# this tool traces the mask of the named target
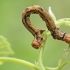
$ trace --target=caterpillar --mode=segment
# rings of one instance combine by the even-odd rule
[[[22,22],[25,27],[26,27],[29,32],[31,32],[31,33],[34,37],[34,39],[32,43],[32,46],[37,49],[41,46],[41,43],[43,39],[42,34],[45,30],[41,30],[37,28],[31,23],[30,19],[29,19],[31,14],[39,14],[39,15],[42,19],[44,22],[45,20],[46,26],[51,33],[51,35],[52,35],[54,39],[62,40],[68,43],[70,43],[70,34],[67,34],[59,30],[59,28],[57,28],[54,21],[48,12],[40,6],[38,5],[34,5],[29,7],[28,7],[23,11],[22,16]]]

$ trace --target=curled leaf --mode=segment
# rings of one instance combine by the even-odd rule
[[[55,22],[56,22],[56,18],[54,14],[51,9],[51,8],[50,6],[48,11],[50,15],[54,21]]]

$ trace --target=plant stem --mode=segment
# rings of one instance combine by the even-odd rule
[[[44,68],[47,70],[59,70],[57,68],[59,67],[52,68],[48,67]]]
[[[42,44],[40,50],[39,56],[38,65],[40,69],[41,70],[45,70],[45,67],[43,65],[42,60],[44,49],[46,42],[47,38],[46,31],[42,34],[43,38],[44,39],[46,39],[42,41]]]
[[[65,62],[67,56],[70,50],[70,43],[69,46],[65,51],[64,56],[63,54],[62,60],[61,58],[58,64],[58,68],[59,70],[63,68],[66,64],[70,64],[70,62]]]
[[[38,64],[40,68],[40,70],[45,70],[44,65],[43,67],[42,58],[44,49],[41,45],[39,56]]]
[[[15,58],[7,57],[0,57],[0,61],[5,61],[6,63],[6,61],[10,62],[14,62],[20,64],[25,65],[29,67],[34,69],[38,69],[38,67],[32,63],[31,63],[27,61]]]
[[[59,70],[63,68],[65,65],[70,64],[70,61],[68,61],[64,63],[58,68]]]

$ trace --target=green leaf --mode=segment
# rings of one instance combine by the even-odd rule
[[[7,39],[2,36],[0,36],[0,56],[7,56],[11,54],[14,54],[13,50],[11,49],[10,44],[7,40]]]

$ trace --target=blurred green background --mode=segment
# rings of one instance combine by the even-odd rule
[[[2,35],[8,39],[8,40],[11,44],[11,48],[14,50],[15,54],[10,57],[15,57],[21,59],[23,59],[29,61],[33,63],[38,60],[39,50],[37,50],[33,48],[32,48],[31,44],[33,39],[33,37],[29,31],[23,26],[21,18],[23,10],[27,7],[33,5],[39,5],[46,9],[47,11],[48,9],[48,7],[51,6],[52,10],[55,15],[57,19],[57,20],[63,18],[67,18],[65,17],[69,18],[70,16],[70,0],[0,0],[0,35]],[[44,66],[55,67],[57,66],[58,61],[62,56],[63,52],[64,54],[64,49],[68,47],[68,45],[64,42],[56,40],[55,40],[50,36],[47,41],[44,53],[43,60]],[[4,64],[0,66],[0,70],[31,70],[31,69],[25,66],[19,64],[6,62],[5,64],[4,62]],[[44,23],[38,15],[31,15],[31,20],[35,26],[41,29],[46,29],[45,23]],[[70,28],[65,26],[66,25],[62,25],[60,28],[61,30],[66,32],[69,33],[70,33]],[[66,66],[61,70],[70,70],[70,65],[66,65],[68,66]],[[67,60],[70,60],[70,56],[68,56]]]

